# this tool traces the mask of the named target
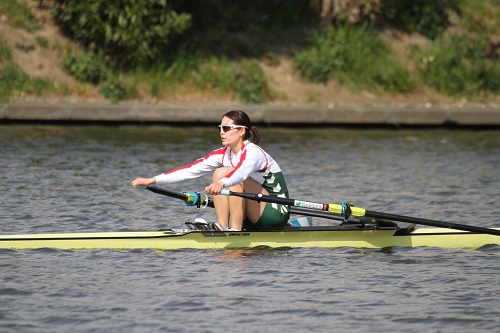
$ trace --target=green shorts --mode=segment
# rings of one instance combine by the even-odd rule
[[[280,229],[284,227],[289,219],[290,215],[289,209],[287,209],[287,213],[281,213],[281,208],[283,205],[278,204],[276,209],[272,207],[273,203],[266,203],[264,210],[259,220],[255,224],[248,219],[245,220],[243,224],[243,229],[250,230],[263,230]]]

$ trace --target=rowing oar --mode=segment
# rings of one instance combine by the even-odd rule
[[[214,206],[212,199],[203,198],[200,193],[196,192],[180,192],[156,186],[157,185],[150,185],[145,188],[155,193],[175,198],[182,200],[189,206],[195,206],[195,204],[198,208],[207,206],[213,208]],[[321,212],[319,211],[301,207],[291,207],[290,211],[295,214],[308,216],[319,217],[336,220],[344,220],[343,217],[336,216],[331,214],[327,212]]]
[[[425,225],[430,226],[453,229],[485,234],[500,235],[500,230],[454,223],[397,215],[378,212],[367,210],[363,208],[352,206],[348,204],[331,204],[309,202],[292,199],[253,193],[248,193],[234,192],[227,190],[222,190],[221,194],[241,197],[246,199],[287,205],[293,207],[303,207],[311,209],[325,211],[333,214],[337,214],[346,218],[350,216],[365,217],[380,219],[397,221]]]

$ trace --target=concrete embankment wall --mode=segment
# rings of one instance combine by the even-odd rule
[[[408,109],[374,108],[339,108],[294,106],[216,105],[188,104],[169,104],[157,105],[129,103],[111,104],[85,103],[21,103],[17,102],[0,104],[0,123],[24,122],[63,123],[88,123],[171,124],[211,124],[218,123],[225,112],[235,109],[243,110],[249,114],[254,124],[262,124],[280,126],[314,126],[318,125],[333,126],[368,126],[391,127],[476,127],[500,128],[500,109],[471,108],[467,109],[419,108]]]

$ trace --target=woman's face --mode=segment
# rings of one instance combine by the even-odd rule
[[[221,124],[219,128],[220,135],[223,146],[229,147],[233,149],[240,146],[243,142],[243,138],[245,134],[245,127],[240,125],[235,125],[233,120],[227,117],[222,117]],[[229,125],[234,125],[239,127],[233,127]]]

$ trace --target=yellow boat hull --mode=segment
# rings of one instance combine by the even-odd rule
[[[401,230],[357,229],[347,229],[331,227],[321,228],[292,228],[276,231],[251,231],[233,232],[203,231],[176,229],[161,231],[137,232],[106,232],[92,233],[0,235],[0,249],[21,249],[54,248],[66,250],[85,249],[154,249],[165,250],[189,248],[194,249],[228,249],[262,247],[296,247],[307,248],[311,247],[334,248],[344,247],[367,248],[379,248],[399,246],[404,247],[430,247],[476,249],[486,245],[493,244],[500,245],[500,236],[473,233],[440,228],[424,228],[415,230],[407,234],[401,233]]]

